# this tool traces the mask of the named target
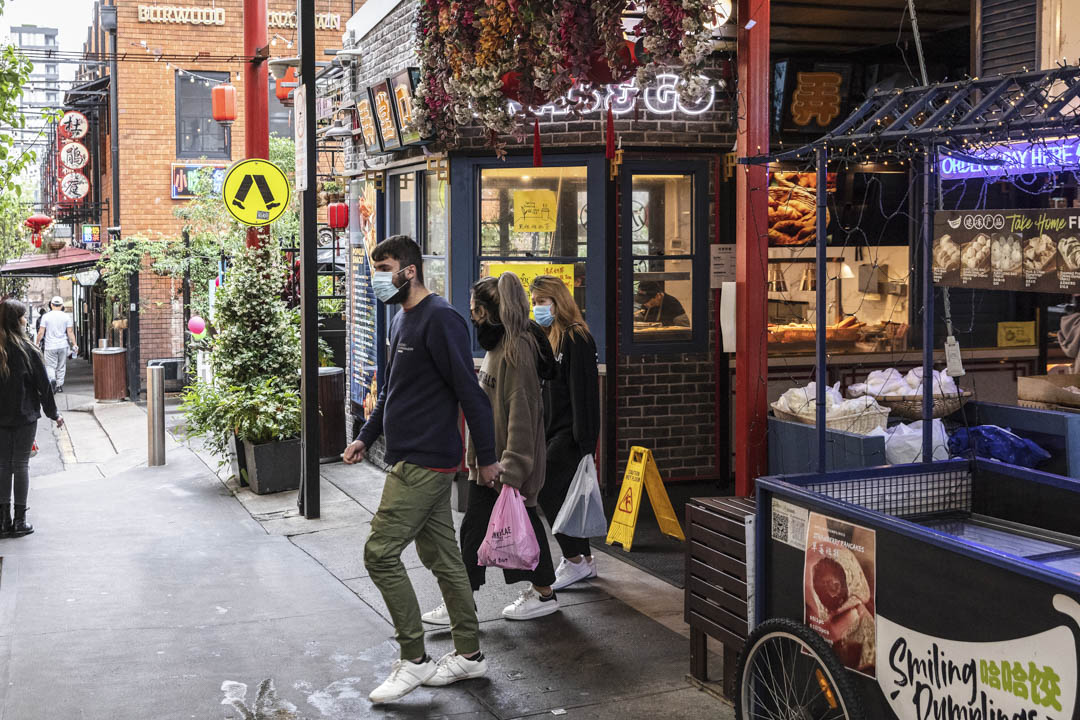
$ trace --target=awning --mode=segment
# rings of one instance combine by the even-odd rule
[[[72,87],[65,93],[64,102],[65,107],[77,107],[81,105],[89,105],[106,103],[109,86],[109,77],[107,75]]]
[[[96,266],[100,258],[100,252],[71,247],[65,247],[55,254],[43,254],[37,253],[24,256],[0,266],[0,276],[45,277],[54,277],[71,272]]]

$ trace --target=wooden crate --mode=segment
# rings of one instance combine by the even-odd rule
[[[686,548],[685,618],[691,630],[691,676],[701,682],[707,682],[707,637],[712,637],[723,644],[723,693],[732,699],[736,690],[736,671],[737,659],[748,634],[753,607],[752,572],[754,500],[745,498],[731,497],[694,498],[686,506],[687,543]]]

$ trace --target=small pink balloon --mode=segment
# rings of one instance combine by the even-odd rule
[[[194,335],[199,335],[205,330],[206,326],[205,321],[199,316],[192,316],[188,322],[188,330]]]

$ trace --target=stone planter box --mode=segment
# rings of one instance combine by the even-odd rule
[[[257,444],[244,441],[243,446],[247,472],[247,479],[250,489],[258,495],[298,489],[300,484],[301,468],[301,440],[297,438],[289,440]]]

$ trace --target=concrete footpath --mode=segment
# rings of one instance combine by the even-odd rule
[[[366,694],[384,678],[397,652],[386,608],[363,567],[362,549],[381,491],[383,474],[374,466],[323,465],[322,518],[311,522],[297,515],[294,492],[259,497],[235,485],[196,441],[170,440],[166,467],[146,467],[146,412],[136,404],[94,404],[87,365],[73,361],[65,394],[57,396],[67,424],[63,431],[44,420],[38,427],[39,456],[33,458],[29,518],[38,531],[28,537],[0,540],[0,720],[219,718],[293,720],[323,718],[451,718],[500,719],[558,716],[625,720],[663,718],[733,718],[731,706],[688,683],[688,633],[682,621],[682,592],[607,555],[598,555],[600,578],[559,593],[561,612],[535,621],[512,624],[498,614],[518,593],[495,571],[477,597],[489,676],[446,688],[418,690],[395,705],[372,707]],[[404,557],[424,610],[438,603],[438,587],[410,548]],[[429,653],[438,656],[453,649],[447,630],[428,632]],[[172,405],[168,422],[174,430],[182,420]]]

